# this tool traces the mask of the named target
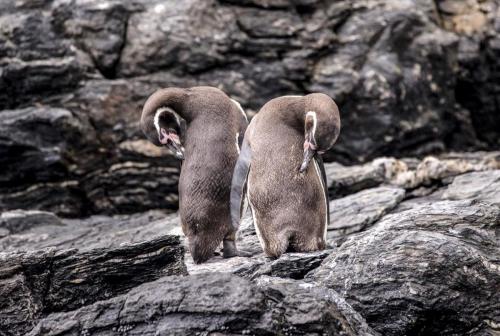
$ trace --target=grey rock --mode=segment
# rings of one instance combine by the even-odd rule
[[[238,10],[237,14],[238,14],[237,18],[240,28],[248,35],[255,38],[283,38],[295,36],[297,32],[303,29],[303,25],[299,16],[291,11],[283,10],[263,11],[256,8],[246,8]]]
[[[178,238],[174,236],[165,236],[136,244],[128,244],[113,248],[92,249],[88,251],[47,249],[29,252],[0,253],[0,275],[0,327],[4,335],[21,335],[31,330],[39,318],[54,312],[71,310],[107,298],[121,294],[142,283],[154,280],[166,275],[186,274],[186,270],[182,260],[184,251]]]
[[[84,57],[75,52],[70,48],[71,44],[57,36],[52,29],[49,15],[46,15],[47,11],[35,6],[29,10],[23,10],[22,5],[15,12],[2,12],[0,19],[1,29],[0,34],[0,109],[10,108],[36,101],[45,96],[67,92],[77,87],[79,81],[83,79],[85,73],[89,68]]]
[[[276,260],[268,261],[252,274],[252,279],[263,275],[275,277],[297,279],[302,279],[310,271],[318,267],[325,258],[332,254],[333,250],[325,250],[321,251],[317,251],[308,253],[286,253]]]
[[[396,207],[403,199],[405,195],[405,190],[400,188],[392,187],[378,187],[364,190],[346,197],[331,201],[330,204],[330,222],[327,233],[327,243],[334,245],[338,245],[348,236],[366,229],[378,220],[389,211]]]
[[[57,108],[40,107],[14,110],[7,110],[0,112],[0,163],[6,172],[0,178],[0,206],[4,209],[10,209],[23,208],[48,210],[67,215],[77,215],[84,211],[85,202],[85,196],[78,192],[78,183],[73,182],[76,176],[73,168],[78,165],[92,164],[93,160],[83,157],[81,153],[74,155],[84,148],[88,150],[97,148],[94,130],[89,123],[80,119],[68,110]],[[54,193],[57,189],[61,193]]]
[[[336,163],[328,163],[324,165],[327,178],[330,199],[333,199],[345,196],[359,191],[365,189],[378,186],[386,181],[383,168],[382,167],[369,163],[362,165],[350,166],[346,166]]]
[[[131,12],[139,10],[140,6],[136,3],[132,2],[123,3],[118,1],[109,1],[105,2],[93,1],[79,1],[62,0],[58,1],[54,1],[52,5],[53,25],[55,30],[65,38],[71,40],[76,46],[89,55],[95,68],[104,76],[108,78],[112,78],[116,76],[116,68],[120,59],[122,50],[124,48],[129,16]]]
[[[0,228],[5,229],[11,234],[15,234],[29,229],[35,227],[42,225],[53,225],[57,226],[62,225],[62,221],[56,216],[52,213],[48,212],[32,210],[24,211],[26,210],[16,210],[14,211],[4,212],[0,214]]]
[[[500,206],[500,170],[492,170],[494,171],[476,172],[465,174],[455,177],[442,196],[443,199],[454,200],[461,200],[468,199],[488,202]]]
[[[131,244],[160,238],[166,234],[177,237],[181,239],[180,225],[178,221],[177,215],[168,215],[160,211],[153,211],[133,215],[107,216],[94,216],[84,219],[61,219],[53,215],[43,213],[31,212],[12,211],[1,214],[1,217],[11,229],[12,233],[0,239],[0,251],[10,252],[19,251],[34,251],[47,248],[68,249],[77,249],[81,251],[87,251],[98,248],[113,248],[118,247],[122,244]],[[14,229],[12,217],[18,220]],[[49,220],[39,220],[42,215]],[[12,214],[19,215],[15,217]]]
[[[53,212],[59,215],[72,217],[84,215],[88,213],[91,206],[85,196],[82,192],[78,181],[70,180],[70,181],[39,183],[27,186],[22,186],[11,188],[0,188],[1,192],[0,197],[0,208],[5,210],[16,209],[35,209]]]
[[[131,213],[145,211],[149,209],[161,208],[175,210],[178,204],[177,187],[178,177],[179,171],[177,167],[170,167],[163,165],[157,165],[153,162],[149,162],[125,161],[114,164],[102,170],[93,171],[82,178],[82,188],[89,199],[93,204],[93,211],[99,213],[108,213],[112,212],[125,213]]]
[[[238,277],[216,273],[183,277],[165,277],[153,282],[136,287],[127,294],[93,304],[71,312],[48,315],[28,335],[75,335],[83,333],[96,334],[108,334],[131,333],[146,335],[166,334],[173,335],[197,335],[201,333],[226,334],[243,334],[266,335],[284,331],[296,335],[344,334],[349,335],[375,335],[359,315],[335,293],[320,287],[316,288],[309,284],[286,282],[275,282],[272,278],[263,280],[257,285]],[[322,321],[328,321],[328,325],[323,325]]]
[[[264,265],[268,262],[263,255],[257,256],[252,256],[251,258],[243,257],[234,257],[229,259],[225,259],[220,256],[215,256],[205,263],[201,264],[194,264],[190,255],[186,253],[185,260],[187,270],[190,275],[195,275],[209,273],[234,274],[249,279]]]
[[[96,143],[92,140],[95,135],[94,130],[87,124],[79,119],[69,111],[64,109],[40,107],[42,108],[29,108],[17,110],[7,110],[0,112],[0,131],[2,135],[0,146],[1,163],[8,173],[1,176],[0,181],[0,186],[18,185],[29,182],[49,182],[71,175],[71,166],[73,159],[78,159],[71,156],[71,152],[77,150],[86,145],[90,148]]]
[[[367,321],[371,327],[385,335],[420,334],[486,334],[497,329],[500,309],[500,276],[497,263],[500,253],[500,248],[497,235],[500,222],[500,207],[493,205],[470,200],[466,201],[443,201],[417,205],[408,210],[387,215],[370,229],[351,237],[337,249],[336,253],[327,258],[320,267],[308,274],[306,278],[320,283],[340,293]]]
[[[262,248],[256,233],[250,209],[247,209],[246,217],[245,215],[242,220],[239,228],[237,234],[237,239],[239,248],[252,254],[255,255],[262,252]]]
[[[409,197],[417,197],[433,191],[433,187],[449,184],[455,176],[469,172],[500,169],[500,152],[488,152],[450,153],[437,156],[427,156],[422,159],[410,158],[397,159],[392,157],[381,157],[362,165],[346,166],[336,163],[326,163],[325,167],[328,183],[329,194],[331,199],[337,198],[352,194],[361,190],[382,185],[391,185],[406,189]]]
[[[139,212],[157,208],[177,209],[177,197],[178,163],[170,156],[144,140],[126,141],[117,144],[117,148],[105,147],[109,139],[98,136],[93,122],[80,112],[71,112],[65,109],[44,107],[2,111],[0,115],[0,130],[3,135],[0,139],[0,162],[7,172],[0,177],[0,208],[5,209],[24,208],[46,210],[65,216],[82,216],[94,213],[126,213]]]
[[[442,23],[445,28],[456,32],[460,37],[460,43],[457,57],[459,66],[458,79],[456,87],[457,101],[469,111],[471,119],[479,139],[494,144],[498,147],[498,126],[500,121],[498,113],[490,113],[498,109],[498,100],[493,93],[499,90],[498,58],[500,51],[499,35],[500,29],[498,15],[499,1],[486,2],[474,1],[457,2],[446,1],[440,6]]]
[[[145,140],[138,127],[138,114],[146,98],[158,87],[208,85],[220,87],[242,103],[250,116],[272,97],[318,91],[330,94],[339,103],[344,126],[339,143],[324,158],[348,164],[366,161],[381,155],[416,156],[452,149],[463,150],[498,147],[498,49],[498,4],[497,0],[453,2],[374,0],[325,2],[316,0],[174,1],[59,0],[47,1],[23,1],[0,3],[0,114],[22,113],[27,108],[42,110],[65,109],[84,129],[75,136],[58,134],[58,121],[39,119],[32,126],[33,132],[45,134],[43,139],[21,132],[30,142],[30,154],[22,141],[3,143],[10,158],[8,173],[2,177],[13,186],[0,191],[0,209],[40,209],[66,216],[80,217],[100,213],[110,214],[140,212],[155,208],[175,210],[177,200],[175,184],[179,165],[165,150],[151,156],[153,150],[130,144]],[[332,184],[331,195],[336,198],[388,182],[380,177],[380,167],[365,166],[358,174],[341,177]],[[398,185],[408,190],[436,185],[437,181],[414,179]],[[62,140],[50,148],[45,143],[50,135]],[[21,122],[3,133],[16,132],[26,126]],[[156,171],[150,178],[146,173],[149,169]],[[113,171],[120,166],[116,180]]]
[[[238,30],[233,12],[223,7],[217,7],[215,1],[210,0],[206,1],[171,1],[167,2],[153,1],[143,11],[131,15],[128,23],[127,38],[120,61],[119,73],[126,76],[135,75],[141,75],[161,69],[176,68],[183,72],[191,72],[207,70],[223,60],[225,52],[230,49]]]
[[[295,280],[264,276],[260,276],[255,282],[267,295],[275,300],[281,297],[282,302],[278,307],[284,311],[284,318],[287,324],[292,325],[282,331],[287,332],[292,335],[317,335],[332,334],[379,335],[366,322],[363,317],[356,312],[338,293],[313,282],[293,281]],[[322,329],[325,321],[329,321],[327,329]],[[336,319],[343,320],[340,325]]]

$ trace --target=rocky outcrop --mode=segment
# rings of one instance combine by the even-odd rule
[[[0,317],[2,335],[145,334],[194,334],[202,332],[263,335],[286,331],[289,335],[322,334],[372,335],[458,334],[481,335],[498,332],[500,288],[498,229],[500,225],[498,153],[482,153],[450,154],[422,160],[381,158],[362,166],[342,167],[337,164],[327,164],[329,176],[334,177],[337,167],[341,172],[331,185],[343,185],[350,195],[335,198],[330,202],[331,222],[327,235],[331,249],[310,253],[288,253],[275,260],[264,257],[249,213],[243,220],[237,238],[239,248],[250,256],[223,259],[220,252],[206,263],[196,265],[183,247],[185,243],[176,214],[154,211],[129,215],[97,215],[82,219],[64,219],[50,212],[20,210],[4,212],[0,215]],[[379,185],[357,183],[370,175],[365,172],[375,168],[380,179]]]
[[[499,220],[500,216],[500,153],[462,151],[499,148],[500,8],[499,0],[419,1],[228,0],[178,1],[57,0],[45,1],[18,0],[0,2],[0,197],[0,335],[252,334],[323,335],[486,335],[500,332]],[[176,213],[179,164],[166,150],[147,143],[139,129],[139,113],[146,98],[159,87],[209,85],[221,88],[241,103],[250,117],[271,97],[320,91],[331,95],[340,105],[343,128],[337,145],[325,157],[329,186],[331,223],[327,232],[328,250],[311,253],[287,253],[275,261],[264,257],[250,215],[242,222],[238,235],[238,247],[250,255],[226,260],[217,254],[207,264],[194,265],[186,249]]]
[[[500,206],[500,169],[493,172],[475,172],[459,176],[453,180],[453,182],[444,193],[443,198],[452,200],[471,199],[491,203]]]
[[[385,214],[397,206],[403,199],[405,195],[405,190],[400,188],[390,187],[378,187],[376,188],[367,189],[351,195],[330,202],[330,224],[327,229],[327,242],[332,245],[339,245],[339,239],[343,239],[350,235],[364,230],[378,220]]]
[[[0,327],[6,335],[21,335],[32,329],[38,319],[53,312],[70,310],[126,292],[138,284],[154,280],[165,275],[185,274],[186,270],[182,260],[184,250],[175,236],[166,236],[136,244],[130,244],[108,249],[94,249],[87,251],[50,249],[28,252],[0,253],[0,298]]]
[[[311,335],[318,334],[377,335],[364,321],[338,294],[313,284],[300,283],[267,277],[259,279],[257,284],[231,275],[213,274],[205,274],[191,277],[167,277],[138,287],[126,294],[70,312],[51,315],[40,322],[29,335],[46,335],[107,334],[129,334],[152,335],[162,334],[177,335],[197,335],[201,333],[228,334],[268,335],[280,332],[297,335]]]
[[[421,160],[408,158],[398,159],[390,157],[382,157],[362,165],[346,166],[336,163],[324,164],[327,177],[330,198],[333,199],[349,195],[361,190],[382,185],[388,185],[407,189],[407,195],[422,196],[426,189],[448,184],[453,177],[469,172],[476,172],[500,169],[500,152],[475,152],[471,153],[450,153],[437,156],[427,156]],[[487,172],[485,176],[491,176]]]
[[[5,110],[0,113],[0,162],[5,171],[0,178],[0,208],[5,209],[18,208],[48,210],[63,216],[75,217],[93,213],[128,213],[157,208],[165,208],[176,209],[178,200],[177,195],[178,164],[162,150],[144,140],[122,141],[116,144],[117,148],[106,147],[106,135],[99,139],[98,133],[88,118],[65,109],[44,107],[32,107],[24,109]]]
[[[375,1],[257,0],[149,1],[79,0],[23,1],[0,3],[0,162],[7,172],[0,177],[0,208],[4,210],[20,208],[46,210],[63,216],[78,217],[99,213],[113,214],[138,212],[159,208],[175,210],[177,205],[176,183],[179,165],[172,157],[146,143],[138,127],[139,114],[145,99],[159,87],[209,85],[220,87],[240,102],[251,117],[267,100],[277,96],[321,91],[331,95],[340,104],[343,126],[339,142],[325,158],[346,164],[365,162],[381,155],[416,156],[453,149],[463,150],[498,146],[498,116],[499,4],[497,0],[445,1]],[[383,182],[377,170],[370,172],[351,191],[335,188],[340,197]]]
[[[500,248],[496,236],[500,222],[500,209],[495,205],[468,200],[432,202],[417,205],[409,209],[386,216],[371,229],[349,239],[317,269],[310,273],[307,277],[341,293],[352,306],[362,314],[373,328],[385,335],[438,334],[486,334],[497,329],[500,309],[500,275],[497,262],[500,255]]]

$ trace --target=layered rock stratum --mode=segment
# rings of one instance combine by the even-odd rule
[[[143,212],[152,209],[176,210],[178,201],[176,187],[179,165],[168,153],[149,144],[139,130],[139,115],[145,99],[159,87],[209,85],[221,88],[240,103],[251,117],[268,100],[281,95],[323,92],[334,98],[341,108],[342,130],[338,143],[326,156],[327,160],[350,164],[366,162],[381,156],[416,157],[451,151],[490,150],[499,148],[500,109],[500,12],[498,0],[362,0],[358,1],[292,0],[192,0],[174,1],[56,0],[42,1],[21,0],[1,2],[0,8],[0,163],[4,172],[0,177],[0,209],[46,210],[66,217]]]
[[[195,265],[187,251],[177,215],[157,210],[131,215],[97,215],[82,219],[66,219],[49,212],[34,210],[3,211],[0,218],[0,329],[3,335],[197,335],[201,334],[234,335],[416,335],[429,334],[452,335],[488,335],[498,333],[500,320],[500,152],[477,152],[406,160],[384,157],[362,165],[347,167],[334,163],[326,165],[331,194],[341,188],[343,195],[330,200],[331,222],[327,233],[328,249],[311,253],[288,253],[275,260],[264,257],[250,215],[246,214],[238,234],[238,246],[252,256],[224,259],[218,254],[206,263]]]
[[[19,0],[0,2],[0,318],[0,335],[495,335],[500,333],[500,102],[500,4],[498,0],[182,0],[119,1],[115,0]],[[177,214],[177,183],[180,165],[169,152],[147,142],[139,129],[139,115],[145,99],[159,87],[209,85],[221,88],[241,103],[250,118],[268,100],[280,95],[324,92],[335,98],[340,108],[343,128],[337,145],[325,155],[331,214],[326,250],[306,254],[288,253],[275,260],[264,257],[249,213],[245,216],[238,233],[238,246],[251,256],[224,259],[218,254],[205,264],[195,265],[186,249]]]

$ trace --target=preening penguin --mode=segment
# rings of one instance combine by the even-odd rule
[[[340,120],[338,107],[332,99],[324,94],[315,93],[304,96],[285,96],[268,101],[252,120],[246,131],[241,151],[233,176],[231,191],[231,214],[234,225],[238,227],[242,213],[242,204],[246,193],[252,213],[257,234],[265,253],[271,257],[278,257],[286,251],[303,252],[324,249],[329,216],[327,184],[321,154],[333,146],[340,132]]]
[[[188,240],[190,252],[195,263],[203,262],[209,259],[222,240],[224,257],[231,257],[238,254],[235,242],[236,229],[231,223],[229,200],[232,174],[237,160],[243,135],[248,123],[245,114],[240,105],[218,89],[210,87],[195,87],[187,89],[169,88],[159,90],[149,97],[144,106],[141,118],[141,128],[149,140],[156,145],[168,147],[178,159],[183,160],[179,181],[179,207],[182,229]]]

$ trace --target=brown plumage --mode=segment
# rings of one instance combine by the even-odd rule
[[[220,243],[224,239],[224,257],[235,256],[237,252],[234,242],[235,232],[230,219],[229,199],[232,173],[239,153],[238,135],[242,138],[247,125],[247,120],[238,104],[220,90],[212,87],[194,87],[189,89],[171,88],[159,90],[149,97],[144,106],[141,119],[141,128],[150,141],[157,145],[165,145],[174,151],[177,157],[184,159],[179,180],[179,212],[183,231],[188,239],[190,252],[195,262],[200,263],[210,258]]]
[[[237,226],[241,212],[241,201],[244,189],[243,185],[246,176],[248,199],[254,219],[254,223],[263,249],[268,256],[277,257],[287,251],[303,252],[324,249],[325,243],[326,227],[328,223],[328,199],[326,179],[320,153],[332,147],[338,137],[340,129],[339,109],[331,98],[323,94],[310,94],[305,96],[285,96],[274,99],[265,104],[251,122],[246,132],[242,149],[233,178],[231,200],[233,221]]]

